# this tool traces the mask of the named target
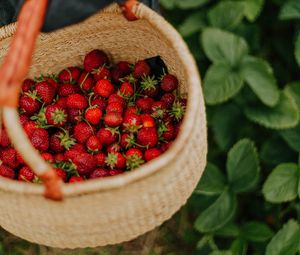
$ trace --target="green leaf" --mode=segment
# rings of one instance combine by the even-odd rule
[[[185,1],[181,0],[176,0],[176,5],[181,9],[191,9],[200,7],[207,3],[211,1],[212,0],[183,0]]]
[[[209,232],[214,231],[222,227],[227,224],[226,223],[230,221],[234,214],[236,209],[236,198],[234,194],[227,190],[225,190],[214,203],[200,214],[195,223],[195,227],[198,231],[203,232]]]
[[[233,67],[237,68],[240,63],[244,57],[248,54],[249,49],[246,41],[241,37],[229,32],[227,32],[217,28],[206,28],[203,32],[201,37],[202,41],[203,48],[205,53],[210,60],[215,63],[226,63]]]
[[[291,19],[300,19],[300,1],[298,0],[289,0],[291,1],[287,1],[283,6],[280,11],[280,16],[279,14],[280,19],[284,20]]]
[[[246,241],[242,239],[237,239],[233,241],[230,248],[232,255],[246,255],[247,253],[248,245]]]
[[[269,227],[269,226],[264,223],[260,222],[258,222],[252,221],[254,222],[249,222],[245,224],[241,227],[241,234],[243,237],[245,239],[249,241],[258,242],[263,242],[269,239],[273,236],[274,233],[273,232]]]
[[[245,8],[245,15],[249,21],[253,22],[258,16],[261,12],[262,8],[263,8],[264,0],[244,0]]]
[[[263,186],[263,193],[266,200],[270,202],[276,203],[285,202],[293,200],[297,197],[297,193],[299,176],[299,169],[297,165],[293,163],[282,163],[275,168],[268,177]]]
[[[291,148],[298,152],[300,152],[300,124],[298,124],[295,128],[289,129],[284,130],[280,131],[280,133],[283,138]]]
[[[236,139],[237,134],[240,127],[236,123],[241,121],[242,116],[242,111],[236,105],[231,103],[231,104],[222,105],[217,108],[214,112],[214,114],[212,120],[212,128],[215,140],[219,147],[223,150],[228,150],[233,144]]]
[[[231,189],[235,192],[243,192],[251,190],[256,184],[259,178],[259,164],[257,152],[253,142],[247,139],[241,140],[232,147],[228,154],[227,162],[226,166],[227,166],[228,179]]]
[[[291,128],[296,126],[299,120],[299,112],[296,104],[292,97],[288,93],[284,91],[280,95],[279,101],[276,106],[272,107],[273,108],[262,105],[258,105],[246,107],[245,112],[246,115],[250,120],[268,128],[279,129],[284,129]]]
[[[295,255],[299,246],[300,236],[300,231],[298,223],[294,220],[289,220],[283,227],[280,231],[278,231],[267,246],[266,253],[266,255]]]
[[[208,163],[206,167],[202,177],[194,192],[200,194],[208,195],[212,195],[221,194],[224,190],[226,182],[225,176],[224,175],[218,168],[218,167],[210,163]]]
[[[295,43],[295,57],[298,64],[300,67],[300,33],[298,33]]]
[[[278,88],[272,69],[268,62],[258,58],[252,57],[248,57],[243,60],[242,66],[242,75],[247,83],[262,102],[268,106],[274,106],[278,103],[280,94]]]
[[[300,81],[296,81],[294,82],[288,83],[285,87],[285,89],[284,90],[293,98],[296,103],[298,107],[299,113],[300,111]]]
[[[211,9],[208,13],[208,19],[210,23],[213,27],[216,27],[224,29],[230,29],[234,28],[240,23],[244,16],[244,7],[245,7],[244,3],[240,2],[228,1],[224,1],[226,2],[220,2]]]
[[[221,251],[223,250],[216,250],[218,251],[214,251],[209,254],[210,255],[232,255],[231,251],[225,251],[227,250]]]
[[[180,33],[183,37],[187,37],[190,36],[206,27],[207,25],[205,21],[205,13],[202,11],[198,11],[200,12],[196,12],[188,16],[178,28],[178,29]]]
[[[208,70],[205,77],[204,82],[204,93],[206,102],[211,105],[218,104],[224,102],[228,100],[238,93],[243,86],[243,81],[240,74],[235,72],[227,65],[223,63],[219,63],[217,64],[213,64]]]
[[[223,237],[237,237],[239,235],[239,231],[240,231],[238,226],[235,224],[231,222],[227,224],[220,229],[214,232],[215,235]]]
[[[170,10],[175,8],[175,5],[177,0],[159,0],[159,2],[165,9]]]

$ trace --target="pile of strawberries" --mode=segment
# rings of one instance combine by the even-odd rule
[[[186,100],[180,96],[178,88],[178,80],[174,75],[168,74],[164,65],[156,64],[163,61],[158,57],[139,61],[134,64],[122,61],[113,66],[105,52],[96,49],[88,53],[84,59],[83,68],[75,67],[69,67],[61,71],[57,76],[51,75],[38,77],[33,80],[27,79],[23,82],[19,105],[20,119],[25,131],[35,148],[40,152],[42,157],[52,165],[64,182],[78,182],[83,180],[117,175],[136,168],[144,163],[157,157],[168,149],[177,135],[183,118],[186,106]],[[12,146],[4,127],[0,139],[0,155],[2,163],[0,167],[0,175],[8,178],[31,182],[40,182],[39,178],[31,170]]]

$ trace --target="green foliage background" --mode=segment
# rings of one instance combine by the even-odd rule
[[[289,255],[300,254],[300,165],[299,161],[300,143],[300,32],[300,0],[161,0],[164,15],[178,30],[186,40],[198,64],[203,81],[203,89],[207,106],[209,141],[208,163],[205,173],[193,195],[183,209],[168,222],[158,229],[130,243],[104,248],[69,251],[48,248],[31,244],[13,237],[3,231],[0,235],[0,254],[114,254],[219,255]]]

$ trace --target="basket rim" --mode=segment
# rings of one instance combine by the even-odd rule
[[[203,96],[201,88],[201,82],[199,73],[195,61],[183,39],[175,29],[161,16],[142,3],[139,3],[135,6],[134,11],[138,18],[147,21],[167,39],[173,48],[177,51],[186,73],[189,73],[187,80],[188,89],[187,90],[187,105],[185,117],[184,117],[181,130],[178,136],[168,151],[164,153],[159,157],[143,165],[134,171],[126,172],[121,175],[101,179],[89,180],[81,183],[63,184],[62,191],[65,197],[74,196],[102,191],[107,191],[113,189],[121,188],[131,183],[135,182],[167,169],[162,169],[170,162],[176,160],[177,156],[184,147],[189,138],[189,134],[193,131],[194,123],[200,107],[205,108]],[[44,186],[35,184],[11,180],[0,176],[0,189],[3,190],[17,193],[43,196],[44,192]],[[87,23],[96,19],[99,14],[107,13],[120,15],[121,11],[117,4],[113,4],[81,23]],[[0,40],[11,37],[15,32],[17,23],[13,23],[0,28]],[[51,36],[51,33],[47,34],[40,34],[41,39]],[[79,24],[77,24],[59,30],[69,29]],[[206,138],[207,134],[206,128],[202,135]],[[206,126],[205,110],[203,121]],[[206,156],[207,150],[202,153]]]

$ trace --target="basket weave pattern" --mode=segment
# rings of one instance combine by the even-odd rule
[[[43,187],[39,185],[21,183],[0,178],[0,223],[3,228],[16,235],[30,241],[50,246],[64,248],[91,247],[117,243],[130,240],[154,228],[172,216],[187,200],[201,176],[206,163],[207,144],[205,112],[199,77],[194,61],[182,39],[172,27],[161,17],[143,5],[138,5],[135,11],[140,20],[128,22],[122,15],[118,7],[114,5],[82,23],[48,34],[44,34],[40,36],[34,56],[29,76],[57,72],[67,66],[73,66],[81,63],[85,53],[95,48],[99,48],[111,53],[111,61],[128,60],[133,62],[139,59],[160,55],[168,66],[170,72],[176,74],[179,79],[181,92],[188,92],[188,104],[187,111],[180,135],[175,143],[167,153],[150,163],[146,164],[137,170],[118,176],[101,180],[88,181],[82,184],[64,185],[63,190],[65,197],[64,202],[54,202],[43,198]],[[0,59],[5,56],[12,34],[15,29],[15,24],[0,29]]]

